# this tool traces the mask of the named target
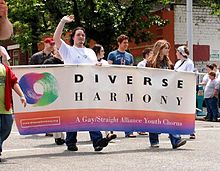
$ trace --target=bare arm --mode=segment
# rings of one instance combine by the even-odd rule
[[[74,16],[72,15],[66,15],[68,16],[64,16],[59,23],[56,29],[53,37],[57,48],[59,49],[61,45],[62,41],[61,43],[61,38],[64,26],[65,26],[65,23],[69,23],[73,21],[74,21]]]
[[[11,34],[12,36],[13,31],[13,27],[10,21],[9,21],[7,16],[8,12],[8,8],[4,0],[0,0],[0,40],[4,40],[10,38]]]
[[[2,57],[2,63],[8,66],[10,66],[10,64],[8,60],[6,59],[8,58]]]
[[[16,83],[13,88],[16,93],[17,93],[20,98],[21,102],[24,106],[25,108],[26,106],[26,100],[22,91],[18,83]]]

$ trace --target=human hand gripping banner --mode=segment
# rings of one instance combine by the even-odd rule
[[[43,133],[47,132],[76,131],[103,131],[107,130],[116,131],[143,131],[159,133],[185,134],[189,134],[194,131],[195,123],[196,95],[195,91],[196,77],[194,73],[178,72],[167,70],[149,68],[145,68],[113,66],[102,66],[66,65],[56,67],[52,66],[36,67],[14,67],[13,70],[19,79],[19,83],[25,95],[28,104],[26,108],[23,108],[18,97],[14,95],[14,109],[16,122],[19,132],[23,135]]]

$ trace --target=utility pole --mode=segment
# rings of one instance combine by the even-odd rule
[[[187,14],[187,36],[188,48],[190,53],[190,57],[189,55],[190,59],[194,60],[193,59],[193,21],[192,12],[192,8],[193,0],[188,0],[186,1],[187,5],[187,12],[186,10]]]

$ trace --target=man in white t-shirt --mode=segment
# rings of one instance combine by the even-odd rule
[[[88,64],[95,65],[97,62],[97,60],[95,52],[91,49],[84,46],[85,40],[85,32],[84,28],[80,27],[75,28],[73,31],[71,35],[70,43],[71,45],[66,44],[61,38],[62,33],[65,23],[69,23],[74,21],[74,17],[75,16],[72,15],[68,16],[64,16],[59,23],[54,34],[54,40],[56,45],[59,50],[59,52],[63,59],[65,65],[66,64]],[[110,135],[105,138],[102,137],[102,133],[99,131],[90,131],[90,136],[93,143],[93,146],[95,151],[100,151],[105,147],[107,146],[109,142],[112,138]],[[67,150],[72,151],[78,151],[78,147],[76,146],[77,140],[77,132],[67,132],[66,135],[66,140]]]
[[[8,66],[11,64],[7,61],[11,58],[10,57],[8,53],[4,47],[2,46],[0,46],[0,54],[1,60],[0,58],[1,62],[2,63]]]

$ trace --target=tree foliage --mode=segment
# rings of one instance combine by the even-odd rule
[[[57,24],[64,15],[71,14],[75,14],[75,22],[67,25],[65,29],[72,29],[77,26],[82,26],[86,28],[87,38],[93,39],[99,43],[104,45],[109,51],[114,46],[116,38],[118,35],[123,33],[134,39],[136,43],[149,40],[151,37],[151,33],[145,30],[153,25],[164,26],[167,22],[151,12],[154,7],[159,4],[163,5],[169,2],[168,0],[64,0],[7,0],[10,9],[9,16],[13,23],[15,28],[15,33],[14,38],[21,46],[25,50],[31,48],[33,52],[37,51],[37,44],[44,35],[53,34]]]

